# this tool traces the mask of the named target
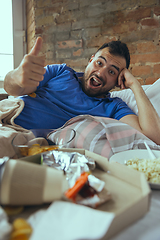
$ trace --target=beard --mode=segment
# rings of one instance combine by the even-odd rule
[[[81,79],[81,86],[83,91],[87,96],[92,97],[103,98],[110,92],[102,89],[103,88],[97,89],[93,89],[88,87],[87,85],[87,81],[90,81],[86,78],[85,77],[85,73]]]

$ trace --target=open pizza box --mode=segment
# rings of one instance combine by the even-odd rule
[[[86,156],[94,159],[97,164],[97,168],[93,173],[97,177],[104,181],[105,181],[105,185],[106,189],[110,192],[112,196],[112,200],[111,200],[100,206],[99,206],[97,210],[100,210],[114,213],[115,216],[104,238],[104,239],[108,239],[137,220],[139,219],[147,213],[149,209],[150,199],[150,193],[151,191],[144,174],[134,170],[130,169],[125,166],[115,162],[109,163],[107,159],[104,157],[84,149],[74,149],[76,151]],[[73,149],[66,149],[68,151],[73,151]],[[103,170],[98,169],[99,168]]]
[[[105,182],[105,188],[111,193],[112,199],[101,205],[95,211],[100,211],[108,213],[113,213],[114,217],[108,229],[102,239],[108,239],[139,219],[145,215],[149,211],[150,197],[150,188],[145,178],[145,175],[118,163],[109,163],[106,158],[94,153],[87,150],[81,149],[61,149],[61,151],[68,152],[77,152],[86,156],[93,159],[96,163],[97,167],[92,173],[97,177]],[[38,154],[30,157],[26,157],[20,160],[36,163],[41,163],[41,156],[42,155]]]

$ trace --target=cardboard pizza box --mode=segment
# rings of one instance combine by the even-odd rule
[[[105,188],[111,193],[112,199],[101,205],[97,209],[97,211],[103,211],[111,213],[114,213],[114,218],[103,239],[108,239],[116,234],[122,230],[144,216],[149,210],[150,202],[150,194],[151,190],[147,181],[144,174],[129,168],[126,166],[114,162],[110,163],[107,158],[104,157],[84,149],[61,149],[58,151],[69,152],[77,152],[86,156],[93,159],[96,163],[96,169],[92,173],[97,177],[105,182]],[[26,161],[30,163],[41,163],[41,155],[39,154],[34,156],[24,158],[20,160]]]

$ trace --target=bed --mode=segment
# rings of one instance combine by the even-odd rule
[[[116,120],[90,116],[91,115],[81,115],[70,120],[60,129],[62,133],[67,128],[76,130],[76,136],[72,142],[68,144],[67,148],[84,148],[89,151],[94,152],[108,158],[109,159],[114,154],[121,151],[133,149],[145,149],[144,141],[146,141],[151,149],[159,150],[160,146],[156,144],[145,136],[129,126]],[[160,230],[159,226],[160,222],[160,190],[151,190],[151,197],[150,210],[145,216],[111,239],[114,240],[148,240],[152,239],[156,240],[160,240]],[[8,101],[8,106],[4,108],[5,102],[0,101],[0,109],[5,109],[5,111],[1,111],[0,116],[1,124],[3,120],[3,125],[0,126],[2,135],[0,138],[0,145],[3,150],[1,153],[1,157],[5,156],[9,149],[9,157],[13,158],[15,153],[11,143],[12,137],[21,132],[22,135],[27,135],[29,139],[33,137],[30,132],[14,124],[14,118],[23,108],[23,103],[18,100],[12,100]],[[145,92],[153,105],[160,116],[159,98],[160,92],[160,79],[153,84],[143,86]],[[137,112],[137,108],[135,100],[131,90],[127,89],[128,90],[116,91],[111,92],[111,96],[115,97],[119,97],[123,99],[136,114]],[[28,211],[21,214],[19,216],[27,218],[33,213],[37,211],[38,207],[28,209]],[[49,136],[54,141],[54,134]],[[7,134],[8,137],[5,143],[4,138]]]

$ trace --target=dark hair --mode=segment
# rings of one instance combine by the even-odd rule
[[[104,43],[97,51],[97,52],[102,49],[107,48],[109,48],[109,52],[114,55],[118,56],[123,57],[126,59],[126,67],[128,70],[130,63],[130,54],[128,48],[126,44],[121,42],[122,41],[110,41],[112,42]]]

